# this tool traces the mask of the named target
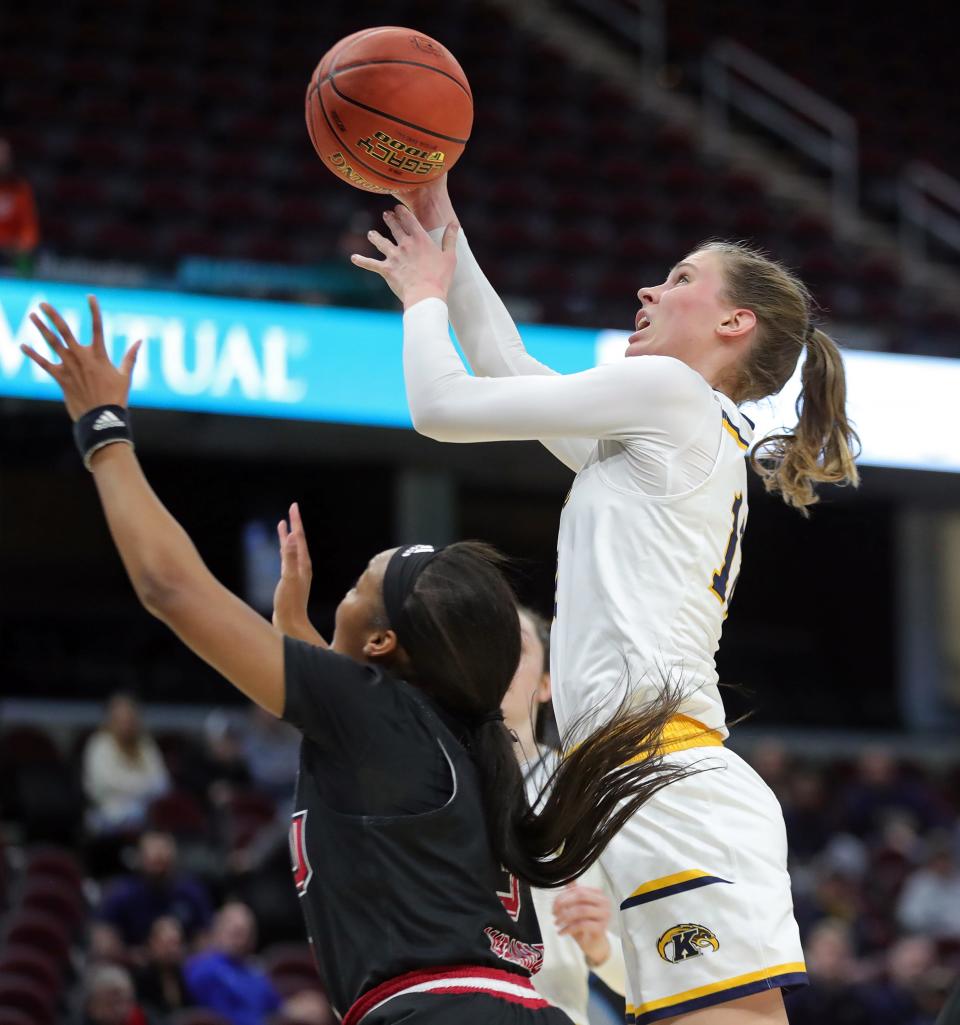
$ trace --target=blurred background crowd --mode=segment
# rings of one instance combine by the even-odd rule
[[[518,320],[604,329],[632,326],[638,285],[661,281],[672,262],[709,235],[747,239],[793,266],[810,285],[832,333],[849,349],[952,358],[960,353],[960,122],[954,65],[957,14],[932,0],[916,0],[908,14],[859,0],[760,5],[700,0],[469,0],[239,4],[221,0],[57,0],[0,5],[0,379],[13,364],[22,307],[4,296],[7,280],[136,287],[321,305],[395,308],[387,289],[345,260],[379,219],[383,201],[336,182],[312,153],[301,116],[304,88],[321,54],[342,35],[376,23],[410,25],[439,39],[461,60],[477,100],[474,133],[450,184],[457,211],[479,259]],[[289,868],[287,825],[297,760],[296,734],[243,703],[136,607],[59,408],[11,394],[0,408],[0,1025],[327,1025],[333,1020],[307,946]],[[791,1025],[931,1025],[960,967],[960,532],[957,475],[866,468],[859,493],[828,494],[807,523],[751,485],[751,524],[743,574],[718,661],[732,717],[753,713],[731,740],[774,789],[786,813],[794,896],[812,984],[787,998]],[[328,632],[335,602],[371,552],[411,538],[483,537],[523,560],[522,599],[540,610],[551,607],[558,508],[570,481],[534,445],[452,452],[401,431],[177,411],[137,411],[138,449],[156,486],[224,583],[269,614],[274,522],[298,498],[315,545],[314,621]],[[908,436],[926,397],[901,396],[889,413]],[[597,1023],[623,1005],[596,983]],[[821,115],[834,134],[821,139],[810,126]],[[786,93],[800,106],[775,114]]]
[[[63,1021],[99,1025],[328,1025],[333,1019],[311,960],[290,875],[287,829],[298,756],[297,733],[258,709],[212,714],[191,728],[152,730],[134,698],[119,693],[110,700],[99,727],[66,734],[30,726],[9,726],[2,732],[4,842],[0,855],[0,1001],[21,1009],[33,1025]],[[960,969],[960,831],[956,818],[960,781],[956,765],[936,765],[899,757],[881,745],[847,758],[806,758],[767,738],[743,751],[783,803],[796,908],[812,984],[787,998],[793,1025],[931,1025]],[[618,1006],[615,996],[596,984],[597,1011]],[[16,1015],[2,1009],[0,1023],[22,1025]]]

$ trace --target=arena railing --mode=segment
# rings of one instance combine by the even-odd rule
[[[645,86],[654,87],[661,78],[666,58],[666,20],[663,0],[631,0],[627,3],[622,0],[568,0],[570,6],[587,12],[616,31],[623,39],[639,48],[642,56],[642,74]]]
[[[899,233],[903,274],[909,280],[915,280],[923,276],[927,269],[927,246],[930,236],[960,255],[960,181],[925,162],[914,161],[903,167],[898,184]]]
[[[712,150],[729,131],[729,113],[733,109],[746,116],[829,170],[831,178],[832,204],[835,230],[839,230],[845,216],[856,214],[859,202],[858,185],[859,145],[856,121],[851,115],[732,39],[720,39],[710,46],[703,59],[704,146]]]

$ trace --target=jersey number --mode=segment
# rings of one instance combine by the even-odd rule
[[[735,493],[732,509],[732,525],[726,549],[722,566],[713,573],[710,590],[720,601],[728,603],[732,597],[737,580],[730,584],[729,578],[737,547],[743,535],[745,527],[745,518],[741,524],[741,512],[743,504],[743,498],[742,493]]]
[[[521,893],[518,879],[504,867],[501,875],[506,878],[502,879],[503,889],[498,889],[497,894],[506,912],[513,921],[517,921],[519,917],[521,908]]]
[[[303,897],[306,893],[313,874],[307,855],[305,837],[307,810],[293,813],[289,837],[289,842],[294,880],[298,896]]]

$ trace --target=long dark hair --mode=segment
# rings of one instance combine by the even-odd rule
[[[583,874],[629,817],[663,786],[689,774],[690,770],[664,763],[660,750],[664,726],[678,710],[679,691],[669,686],[652,703],[638,708],[624,701],[614,717],[565,754],[549,782],[549,794],[530,807],[510,735],[502,721],[481,718],[498,709],[519,662],[521,642],[517,600],[503,572],[509,562],[495,548],[471,540],[446,546],[423,571],[403,605],[406,625],[404,647],[410,663],[409,680],[463,721],[476,723],[467,740],[479,770],[486,819],[494,854],[514,875],[537,887],[559,887]]]

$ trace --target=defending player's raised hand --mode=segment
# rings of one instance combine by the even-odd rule
[[[284,634],[323,647],[328,646],[309,621],[307,609],[312,577],[312,565],[298,504],[292,503],[289,510],[290,524],[283,520],[278,523],[278,532],[281,560],[281,576],[274,593],[273,625]]]
[[[351,261],[357,266],[380,275],[407,309],[427,297],[446,299],[456,265],[456,237],[460,227],[455,221],[447,225],[440,248],[436,246],[414,215],[401,203],[384,213],[384,220],[393,237],[392,241],[373,229],[368,234],[369,240],[385,259],[378,260],[357,254],[351,255]]]
[[[20,346],[22,352],[51,376],[61,387],[67,411],[73,421],[77,421],[86,412],[97,407],[110,405],[126,407],[130,388],[131,378],[141,341],[137,341],[125,354],[118,367],[111,362],[104,343],[101,313],[96,298],[90,294],[88,301],[92,318],[92,343],[88,346],[80,345],[75,339],[67,323],[54,307],[43,302],[40,307],[57,330],[52,330],[37,314],[31,313],[30,318],[61,362],[53,364],[25,343]]]
[[[558,932],[562,935],[570,935],[575,939],[591,965],[596,966],[604,963],[610,955],[610,944],[607,932],[612,912],[611,902],[605,893],[599,889],[574,883],[564,888],[555,900],[553,909]]]

